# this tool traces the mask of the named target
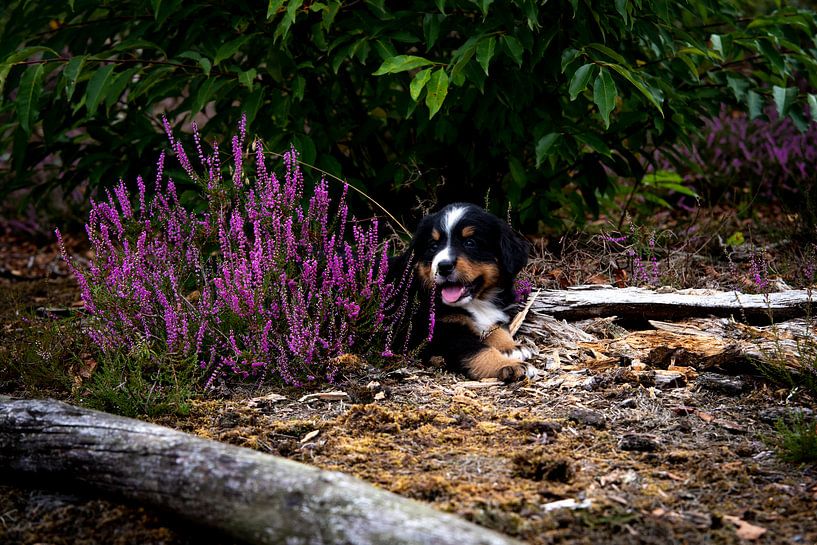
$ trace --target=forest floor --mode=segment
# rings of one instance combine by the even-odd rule
[[[679,362],[628,354],[608,344],[649,326],[595,321],[564,326],[594,337],[590,343],[543,336],[532,315],[517,337],[539,353],[532,361],[542,372],[534,379],[512,384],[470,381],[432,366],[407,365],[383,370],[351,355],[345,360],[341,380],[330,388],[306,391],[271,387],[192,400],[187,415],[164,415],[145,419],[195,434],[353,475],[389,491],[421,501],[532,544],[817,543],[817,466],[781,460],[779,422],[800,415],[813,416],[817,405],[807,391],[769,380],[745,357],[703,367],[693,358]],[[94,364],[90,349],[80,341],[55,344],[64,315],[76,312],[78,292],[58,261],[53,244],[5,232],[0,241],[0,393],[20,397],[53,397],[79,403]],[[87,495],[80,491],[32,489],[18,484],[0,486],[0,544],[221,544],[231,540],[143,507]],[[762,278],[775,290],[783,286],[804,287],[798,276],[802,260],[814,259],[803,242],[753,238],[754,246],[723,247],[723,239],[747,226],[735,223],[703,238],[674,239],[672,251],[660,250],[661,281],[676,286],[751,290],[757,283],[757,261],[763,260]],[[539,243],[527,275],[538,287],[559,288],[586,283],[631,284],[635,272],[626,247],[615,247],[609,238],[578,236]],[[68,360],[81,362],[55,379],[52,371],[38,372],[38,365],[58,366]],[[658,375],[673,368],[679,380],[658,381]]]

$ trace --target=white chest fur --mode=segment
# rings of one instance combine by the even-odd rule
[[[462,307],[470,314],[474,321],[477,329],[481,332],[488,331],[490,328],[499,323],[503,324],[508,322],[509,318],[507,314],[501,309],[489,298],[487,299],[474,299]]]

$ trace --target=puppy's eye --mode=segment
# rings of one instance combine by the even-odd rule
[[[435,240],[431,240],[430,242],[429,240],[428,247],[427,245],[429,251],[435,251],[439,246],[439,242]]]
[[[476,248],[477,244],[475,240],[471,238],[469,238],[464,240],[463,245],[466,248],[473,249],[471,248]]]

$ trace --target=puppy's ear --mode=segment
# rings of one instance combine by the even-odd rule
[[[500,247],[501,257],[500,264],[510,276],[516,275],[527,264],[529,251],[531,246],[529,242],[503,222],[500,237]]]

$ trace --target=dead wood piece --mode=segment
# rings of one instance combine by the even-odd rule
[[[660,292],[636,287],[620,288],[594,285],[572,287],[566,290],[545,290],[539,294],[532,308],[534,315],[538,312],[552,315],[555,319],[577,320],[615,315],[623,319],[654,320],[680,319],[690,317],[710,316],[744,318],[750,322],[769,323],[770,319],[781,321],[807,315],[812,299],[811,294],[806,290],[791,290],[767,294],[748,294],[732,291],[700,290],[686,290],[671,292]]]
[[[679,388],[686,385],[686,378],[684,374],[678,371],[656,370],[653,377],[655,386],[660,389],[666,389]]]
[[[660,447],[660,443],[656,437],[650,435],[630,433],[622,436],[618,443],[618,449],[626,451],[651,452],[657,451]]]
[[[568,416],[568,420],[594,427],[598,429],[604,429],[607,423],[606,418],[603,413],[587,409],[577,407],[570,410]]]
[[[472,543],[506,545],[515,541],[448,514],[438,512],[428,506],[378,489],[350,476],[319,469],[247,449],[203,439],[165,427],[85,409],[50,400],[12,400],[0,397],[0,476],[23,478],[36,476],[66,484],[83,486],[159,508],[204,525],[216,528],[249,544],[423,544],[428,543],[451,544]]]
[[[791,424],[799,420],[807,420],[812,419],[814,415],[814,411],[808,407],[790,406],[782,406],[780,407],[771,407],[761,410],[758,414],[759,418],[764,422],[768,424],[776,424],[779,420],[787,424]]]
[[[746,384],[744,380],[736,377],[732,377],[715,373],[701,373],[695,382],[699,387],[731,395],[738,395],[744,391]]]

